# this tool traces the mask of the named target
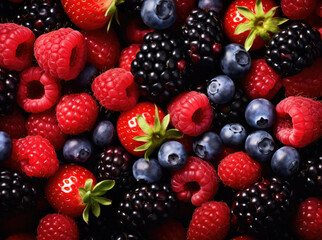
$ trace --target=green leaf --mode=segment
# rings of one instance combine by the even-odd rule
[[[249,20],[251,20],[255,19],[255,14],[250,10],[246,7],[240,6],[241,7],[237,7],[238,12],[243,16]]]
[[[85,187],[84,187],[87,192],[92,190],[93,179],[89,178],[90,179],[87,179],[85,183]]]
[[[142,131],[148,135],[152,135],[153,133],[153,131],[151,127],[150,126],[143,117],[144,116],[138,115],[137,116],[137,121],[139,126],[142,130]]]
[[[161,131],[161,133],[166,131],[166,129],[167,129],[170,122],[170,116],[168,113],[163,119],[161,125],[160,133]]]
[[[251,47],[254,41],[257,34],[257,31],[256,30],[252,30],[248,36],[245,42],[245,48],[247,52]]]
[[[158,110],[157,106],[155,104],[155,115],[154,128],[154,132],[159,132],[161,128],[160,121],[159,117]]]
[[[100,182],[95,185],[92,191],[92,193],[99,192],[106,192],[114,187],[115,183],[115,181],[113,180],[104,180]]]
[[[105,206],[110,205],[112,204],[112,200],[108,199],[104,197],[103,197],[96,196],[92,198],[94,202],[95,201],[98,202],[98,203],[103,205]]]
[[[264,16],[265,13],[263,9],[262,1],[260,0],[256,0],[255,7],[255,12],[257,16]]]
[[[91,210],[94,216],[98,218],[100,214],[101,208],[100,210],[100,206],[97,202],[93,201],[92,200],[91,206]]]
[[[166,139],[178,139],[182,138],[182,134],[179,130],[175,129],[171,129],[167,130],[167,131],[165,135]]]
[[[150,141],[150,136],[146,135],[142,136],[139,136],[133,137],[133,140],[142,142],[146,142]]]
[[[242,23],[237,26],[234,33],[235,35],[239,35],[239,34],[252,29],[253,25],[253,23],[251,22],[244,22],[246,23]]]
[[[274,33],[275,34],[280,32],[280,28],[276,25],[271,25],[270,27],[269,25],[268,31]]]
[[[79,188],[79,193],[82,199],[84,199],[86,192],[87,191],[83,188]]]
[[[148,149],[152,144],[152,142],[147,142],[147,143],[138,147],[133,150],[135,151],[144,151]]]
[[[266,31],[262,31],[258,33],[261,38],[262,38],[265,43],[269,42],[270,40],[270,36]]]
[[[267,12],[265,14],[265,18],[272,18],[275,14],[278,7],[279,6],[277,6],[272,8]]]
[[[90,202],[91,194],[91,192],[89,191],[87,192],[86,192],[83,198],[81,199],[83,199],[83,203],[87,203],[86,204]]]
[[[281,25],[288,21],[288,19],[286,18],[277,17],[270,19],[270,20],[268,24],[270,25],[274,25],[276,26]]]
[[[89,215],[90,206],[87,204],[82,214],[83,219],[88,225]]]
[[[145,159],[149,162],[149,157],[153,152],[155,149],[157,147],[152,145],[150,148],[148,148],[144,155]]]

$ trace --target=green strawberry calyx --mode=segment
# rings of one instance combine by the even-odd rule
[[[119,19],[118,16],[117,6],[125,2],[125,0],[112,0],[112,1],[109,7],[105,13],[105,17],[111,16],[110,17],[107,28],[107,32],[109,31],[111,24],[114,18],[115,18],[116,22],[120,25]]]
[[[248,51],[251,47],[256,37],[256,36],[260,36],[263,40],[266,43],[270,41],[270,35],[268,32],[275,34],[281,31],[278,26],[288,21],[288,19],[279,17],[273,17],[275,14],[278,6],[271,8],[268,12],[264,13],[262,2],[261,0],[256,0],[255,7],[255,13],[246,7],[241,6],[237,6],[238,12],[247,19],[246,22],[239,24],[236,28],[234,34],[237,35],[246,31],[250,31],[250,32],[245,42],[245,49]]]
[[[168,113],[163,119],[161,123],[160,121],[158,112],[158,108],[155,104],[155,117],[154,126],[152,127],[149,125],[142,115],[137,115],[137,121],[139,126],[145,134],[145,135],[133,137],[133,140],[141,142],[145,142],[144,144],[134,149],[134,151],[145,151],[144,157],[149,162],[149,157],[153,152],[157,148],[163,144],[167,139],[181,139],[182,135],[179,130],[175,129],[171,129],[167,130],[168,126],[170,122],[170,116]]]
[[[95,217],[99,217],[101,211],[100,204],[105,206],[113,204],[111,200],[104,197],[103,195],[105,195],[107,191],[113,188],[115,184],[115,180],[105,180],[98,183],[93,187],[93,179],[87,179],[84,188],[79,188],[79,193],[82,199],[84,204],[86,204],[86,206],[83,212],[82,216],[84,221],[87,223],[89,222],[89,217],[90,211],[92,212]]]

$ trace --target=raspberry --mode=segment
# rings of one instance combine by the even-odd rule
[[[84,67],[86,62],[86,57],[87,53],[86,42],[84,38],[81,33],[77,31],[70,28],[61,28],[61,29],[44,34],[38,37],[34,45],[34,54],[39,65],[45,72],[56,78],[67,80],[75,79]]]
[[[20,83],[17,95],[17,101],[20,106],[27,112],[37,113],[45,111],[49,109],[57,103],[59,99],[60,95],[61,89],[59,81],[43,71],[40,67],[30,67],[21,73]]]
[[[179,200],[187,202],[191,200],[191,203],[196,206],[199,206],[203,203],[213,198],[217,191],[219,186],[218,179],[216,172],[213,166],[209,163],[199,158],[195,157],[188,157],[187,161],[184,167],[173,174],[171,181],[173,191],[177,193],[177,197]]]
[[[0,66],[1,66],[10,70],[21,71],[23,70],[32,64],[32,60],[33,52],[32,48],[35,40],[35,37],[32,31],[28,28],[12,23],[8,23],[4,24],[0,24]]]
[[[110,110],[117,111],[125,111],[133,108],[136,104],[139,97],[139,93],[137,85],[134,81],[133,76],[130,72],[124,69],[120,68],[115,68],[107,71],[95,78],[92,84],[92,90],[96,99],[98,99],[101,105]]]
[[[22,138],[25,137],[26,133],[25,122],[25,118],[21,112],[21,111],[16,108],[13,113],[4,117],[0,119],[0,131],[4,131],[9,134],[11,138],[16,139]]]
[[[269,67],[264,59],[257,59],[252,61],[252,66],[248,74],[242,80],[242,85],[244,90],[247,95],[254,99],[257,98],[265,98],[269,100],[273,98],[281,87],[282,85],[280,81],[281,77],[277,74],[275,72],[271,67]]]
[[[50,143],[48,140],[40,136],[27,136],[27,137],[17,140],[16,144],[17,148],[17,156],[16,154],[17,159],[20,163],[22,171],[26,173],[29,177],[48,177],[54,174],[58,170],[59,164],[54,147]]]
[[[140,48],[141,44],[132,44],[128,47],[123,49],[121,53],[121,55],[119,59],[119,67],[124,69],[128,71],[131,71],[131,65],[132,61],[136,58],[136,54],[140,51]]]
[[[294,229],[299,238],[305,240],[317,240],[321,239],[322,231],[322,198],[316,198],[310,197],[300,204],[296,214],[294,218]]]
[[[306,18],[315,10],[316,0],[281,0],[281,7],[284,14],[289,18],[293,20],[305,19]]]
[[[51,239],[60,240],[78,240],[79,238],[79,233],[78,228],[74,219],[64,215],[60,214],[48,214],[43,218],[41,219],[37,228],[37,240],[47,240]]]
[[[255,183],[261,176],[261,168],[260,164],[249,157],[246,153],[242,152],[236,152],[231,154],[230,154],[224,158],[221,162],[218,167],[218,175],[224,185],[228,186],[234,189],[243,189]]]
[[[152,230],[150,233],[150,238],[148,239],[159,240],[185,240],[186,238],[186,231],[183,225],[179,222],[175,220],[168,220],[166,223],[153,229]]]
[[[192,136],[196,136],[201,134],[210,128],[213,118],[213,110],[206,95],[194,91],[189,92],[185,92],[179,95],[170,102],[167,108],[169,115],[170,113],[171,124],[180,131],[188,135]]]
[[[186,20],[186,19],[190,13],[196,6],[198,1],[194,0],[184,0],[186,1],[178,0],[174,0],[174,2],[176,6],[177,14],[176,21],[181,24],[185,22]]]
[[[187,234],[187,240],[219,240],[224,239],[228,232],[230,227],[230,210],[228,206],[223,202],[219,202],[211,201],[203,204],[194,211],[189,227]]]
[[[98,107],[96,103],[92,97],[86,93],[80,93],[78,94],[72,94],[63,96],[60,100],[56,107],[56,115],[58,122],[59,126],[64,133],[76,135],[84,132],[90,130],[93,126],[97,118],[98,114]]]
[[[67,136],[67,135],[63,133],[58,125],[58,124],[54,110],[49,110],[43,113],[31,114],[29,117],[26,122],[26,128],[29,136],[30,135],[38,135],[43,137],[47,139],[53,145],[56,150],[60,150],[63,146],[66,140]]]
[[[142,18],[134,18],[136,19],[132,19],[127,22],[125,30],[125,38],[127,42],[132,43],[137,43],[139,44],[143,42],[143,39],[146,34],[154,31],[152,28],[148,28],[143,22],[141,19]]]
[[[242,235],[244,236],[240,236],[232,238],[231,240],[255,240],[257,239],[253,237],[248,235]]]
[[[107,33],[105,27],[104,29],[93,31],[81,31],[86,41],[87,49],[87,60],[92,64],[98,69],[100,70],[113,68],[116,65],[120,55],[120,44],[117,36],[114,30],[110,29]]]
[[[11,237],[6,238],[6,240],[37,240],[35,236],[33,234],[25,233],[18,233],[20,234],[16,234],[9,236]]]
[[[274,131],[277,139],[286,145],[290,145],[299,148],[304,147],[318,139],[322,134],[322,103],[308,98],[302,97],[288,97],[279,102],[276,107],[277,115],[277,119],[274,127]]]

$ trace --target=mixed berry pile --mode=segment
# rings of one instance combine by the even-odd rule
[[[1,0],[0,5],[0,240],[243,240],[321,240],[322,232],[322,39],[322,2],[317,0],[78,0]]]

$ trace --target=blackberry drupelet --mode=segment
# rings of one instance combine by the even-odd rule
[[[322,50],[322,42],[320,38],[320,34],[318,30],[313,28],[309,25],[305,23],[301,22],[297,22],[290,25],[285,28],[279,33],[274,35],[269,44],[266,51],[265,56],[266,61],[268,65],[272,67],[277,74],[284,76],[291,76],[296,74],[300,72],[305,68],[311,65],[315,59],[321,56]]]
[[[0,118],[4,116],[6,114],[8,114],[12,112],[14,107],[16,95],[18,88],[19,82],[20,80],[19,73],[14,71],[10,71],[4,68],[0,68]]]
[[[140,232],[134,231],[136,232],[119,231],[119,232],[111,234],[110,239],[111,240],[142,240],[146,239]]]
[[[127,15],[125,16],[131,16],[133,17],[138,16],[140,15],[141,7],[144,1],[145,0],[125,0],[123,4],[119,5],[119,7],[117,7]]]
[[[166,104],[176,95],[184,91],[187,80],[188,71],[186,61],[186,57],[181,40],[171,33],[160,31],[154,31],[156,32],[149,33],[145,35],[144,40],[140,48],[140,52],[137,53],[136,58],[132,63],[131,70],[135,81],[138,85],[140,93],[143,96],[147,99],[154,102]]]

